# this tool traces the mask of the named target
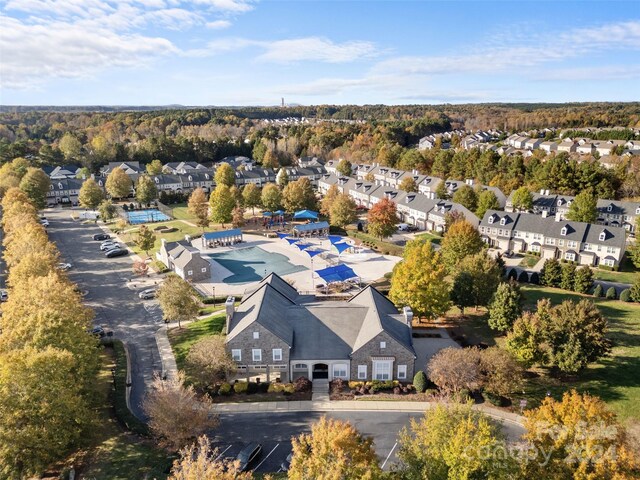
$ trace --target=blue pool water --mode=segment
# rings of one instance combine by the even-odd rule
[[[291,264],[286,256],[281,254],[268,252],[258,247],[248,247],[207,255],[212,259],[234,274],[224,279],[223,282],[229,284],[237,284],[248,283],[258,281],[268,274],[273,272],[281,276],[305,270],[308,268],[302,266],[298,266]]]
[[[153,222],[158,222],[170,220],[171,218],[155,208],[146,210],[127,212],[127,216],[129,223],[134,224],[139,224]]]

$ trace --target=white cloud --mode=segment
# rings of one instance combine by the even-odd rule
[[[217,10],[229,12],[239,13],[243,13],[252,10],[255,2],[250,0],[193,0],[192,3],[211,7]]]
[[[266,51],[257,58],[262,61],[278,63],[292,63],[300,61],[318,61],[330,63],[345,63],[372,56],[376,53],[376,48],[371,42],[359,41],[353,41],[342,43],[335,43],[328,39],[317,37],[282,40],[262,43],[261,45]]]
[[[211,21],[206,23],[205,25],[207,28],[214,29],[224,29],[229,27],[233,24],[230,21],[226,20],[217,20],[215,21]]]

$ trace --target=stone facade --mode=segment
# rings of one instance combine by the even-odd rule
[[[377,358],[393,358],[392,370],[390,379],[396,379],[407,382],[411,382],[414,376],[415,364],[415,355],[386,332],[382,332],[362,347],[353,353],[351,359],[351,370],[350,379],[355,381],[364,379],[358,377],[358,365],[367,365],[366,380],[374,380],[373,375],[373,361]],[[398,375],[398,365],[406,365],[406,378],[400,378]],[[385,348],[381,348],[381,342],[385,342]]]

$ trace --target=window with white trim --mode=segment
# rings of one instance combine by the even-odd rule
[[[254,362],[258,362],[262,361],[262,350],[260,349],[252,349],[252,359]]]
[[[276,349],[273,349],[272,352],[273,361],[282,361],[282,349],[280,348]]]
[[[407,365],[398,365],[397,370],[397,378],[400,379],[406,379],[407,375]]]
[[[187,270],[187,275],[190,276],[194,275],[193,274],[193,270],[189,270],[188,272]]]
[[[202,274],[203,273],[206,273],[207,272],[207,268],[205,267],[201,269]]]
[[[253,334],[253,339],[259,339],[259,333],[258,331],[254,331]]]
[[[613,267],[615,262],[614,261],[609,259],[604,259],[606,260],[603,260],[604,265],[609,267]]]
[[[339,378],[346,379],[348,378],[347,369],[347,365],[345,364],[336,364],[334,365],[333,366],[333,378]]]
[[[365,380],[367,377],[367,365],[358,365],[358,371],[357,375],[359,380]]]
[[[381,341],[380,343],[380,347],[381,349],[385,349],[386,347],[386,343],[385,341]]]
[[[565,255],[565,259],[571,261],[575,261],[575,253],[570,252],[566,252]]]
[[[241,349],[233,349],[231,350],[232,358],[233,360],[238,362],[242,361]]]
[[[373,360],[373,379],[378,380],[390,380],[392,375],[392,361],[382,360]]]

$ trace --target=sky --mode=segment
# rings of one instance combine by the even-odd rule
[[[415,104],[513,102],[640,101],[640,2],[611,0],[481,1],[438,1],[190,0],[0,0],[0,105],[278,105],[283,96],[287,104]]]

